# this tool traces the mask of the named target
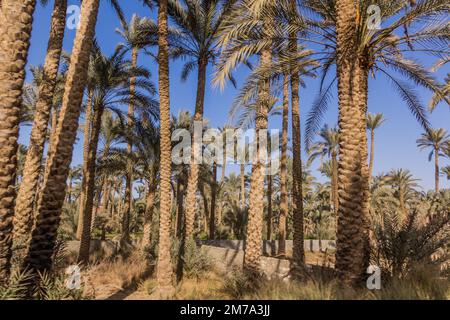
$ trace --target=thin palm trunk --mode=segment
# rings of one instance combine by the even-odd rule
[[[133,164],[131,159],[132,149],[133,148],[131,139],[129,137],[127,147],[128,158],[127,165],[126,183],[125,194],[125,209],[123,213],[122,228],[122,242],[129,242],[130,235],[129,234],[131,208],[132,204],[132,190],[133,168]],[[130,81],[130,102],[128,108],[128,121],[127,125],[128,129],[128,134],[132,134],[131,133],[134,123],[134,99],[136,83],[136,78],[131,76]],[[132,69],[137,67],[138,52],[138,48],[133,48],[132,53]]]
[[[209,227],[209,235],[210,239],[214,239],[215,237],[215,215],[216,207],[217,187],[217,165],[215,162],[213,165],[213,183],[211,189],[211,203]]]
[[[77,132],[83,94],[87,79],[87,72],[94,35],[99,5],[99,0],[84,0],[82,4],[80,25],[76,35],[66,82],[63,101],[57,128],[54,139],[49,149],[42,189],[37,203],[36,218],[27,256],[25,260],[25,266],[37,271],[42,271],[51,268],[53,253],[59,225],[62,206],[65,196],[67,176],[69,172],[73,149]]]
[[[204,210],[203,221],[203,231],[206,233],[210,224],[210,217],[209,210],[210,210],[207,197],[205,192],[204,187],[201,190],[202,197],[203,201]]]
[[[245,164],[243,163],[241,164],[240,165],[240,179],[241,189],[240,196],[241,194],[240,209],[243,211],[246,205],[246,201],[245,186]]]
[[[291,111],[292,119],[293,161],[293,195],[294,199],[293,216],[293,258],[291,266],[291,271],[295,277],[300,277],[305,259],[304,254],[304,235],[303,202],[302,179],[301,143],[300,113],[299,96],[299,73],[294,66],[291,71],[291,91],[292,107]],[[296,54],[298,47],[296,34],[291,34],[290,38],[289,49],[292,54]]]
[[[78,211],[79,210],[77,230],[76,235],[77,239],[81,239],[82,229],[82,224],[85,205],[85,201],[87,184],[86,180],[88,173],[89,168],[88,165],[89,152],[89,148],[91,137],[91,129],[93,120],[92,115],[93,108],[92,103],[93,95],[94,93],[92,89],[88,89],[84,123],[83,134],[84,139],[83,144],[83,153],[82,176],[81,186],[80,190],[79,205]]]
[[[337,21],[336,25],[337,37],[337,65],[339,108],[339,138],[340,142],[338,166],[339,213],[337,231],[336,269],[342,284],[347,285],[354,285],[360,281],[365,272],[365,250],[363,204],[364,200],[363,159],[361,147],[363,140],[361,127],[362,111],[359,105],[354,102],[357,93],[354,87],[355,81],[352,75],[357,66],[356,45],[356,20],[355,5],[353,0],[336,0],[336,11]]]
[[[101,121],[104,108],[102,105],[94,104],[94,108],[93,123],[89,148],[87,164],[86,187],[85,201],[84,206],[81,224],[81,231],[80,246],[78,256],[78,262],[86,265],[89,261],[89,255],[91,235],[92,217],[93,208],[95,193],[95,174],[98,143],[101,129]]]
[[[440,172],[439,165],[439,149],[435,149],[434,151],[435,163],[435,190],[437,194],[439,191],[439,176]]]
[[[187,240],[193,237],[194,233],[194,225],[196,206],[196,196],[198,185],[199,165],[197,161],[201,152],[201,147],[198,142],[198,140],[194,133],[194,140],[192,146],[191,160],[187,188],[185,219],[185,244]],[[198,64],[198,76],[197,91],[194,121],[199,122],[203,121],[204,101],[206,82],[206,76],[207,58],[200,58]]]
[[[337,220],[339,205],[338,184],[338,167],[337,152],[333,150],[332,157],[332,181],[331,185],[332,191],[332,195],[333,207],[336,219]]]
[[[283,88],[283,103],[282,126],[282,134],[281,155],[280,178],[280,201],[279,224],[278,228],[279,230],[279,238],[278,255],[283,256],[286,254],[286,219],[288,211],[287,182],[287,155],[288,133],[289,104],[289,75],[285,73],[284,77]]]
[[[177,184],[177,195],[176,193],[177,199],[177,208],[176,229],[176,234],[179,238],[182,234],[183,211],[184,205],[184,186],[180,180]]]
[[[373,173],[374,156],[375,142],[375,130],[373,129],[371,129],[371,139],[370,154],[369,171],[369,176],[372,177]]]
[[[145,209],[144,220],[143,237],[141,245],[141,249],[146,256],[151,246],[152,237],[153,217],[153,213],[155,198],[156,189],[156,185],[154,179],[151,179],[152,183],[149,187],[148,193],[146,199],[146,207]]]
[[[170,109],[169,86],[169,53],[168,36],[167,7],[167,0],[160,0],[158,3],[158,41],[159,51],[158,55],[159,69],[159,85],[160,107],[160,208],[159,243],[159,250],[156,271],[156,277],[159,289],[159,296],[170,296],[173,292],[173,287],[172,280],[173,270],[170,252],[171,248],[170,230],[171,226],[171,152],[170,125]]]
[[[17,152],[18,146],[17,142],[19,131],[19,120],[22,89],[25,76],[25,67],[27,62],[29,43],[32,27],[33,15],[35,7],[35,0],[3,0],[0,12],[0,77],[1,81],[0,86],[0,211],[0,284],[7,281],[10,273],[12,250],[12,239],[13,221],[16,192],[15,186],[17,162]]]
[[[267,240],[272,240],[272,177],[269,172],[268,179],[267,199],[268,203],[267,210],[267,232],[266,236]]]
[[[52,16],[50,34],[43,73],[44,75],[39,90],[39,96],[36,106],[35,116],[33,122],[28,149],[23,171],[23,179],[18,191],[15,210],[14,223],[14,234],[17,242],[26,241],[29,236],[33,222],[33,214],[38,184],[41,173],[42,161],[51,109],[53,104],[53,94],[55,89],[59,66],[64,34],[67,5],[67,0],[55,0]]]

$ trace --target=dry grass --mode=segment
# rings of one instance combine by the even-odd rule
[[[113,260],[107,260],[93,265],[85,272],[84,277],[85,281],[84,285],[85,289],[84,295],[99,299],[104,299],[118,291],[122,290],[139,282],[149,269],[148,263],[142,258],[138,256],[132,256],[126,259],[119,257]]]

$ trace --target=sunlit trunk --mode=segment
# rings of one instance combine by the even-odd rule
[[[55,0],[54,5],[51,23],[51,27],[44,67],[42,82],[39,88],[39,94],[34,117],[27,154],[23,170],[23,178],[18,191],[14,219],[14,233],[15,241],[19,242],[28,240],[33,222],[33,211],[37,194],[38,187],[38,183],[42,173],[41,169],[44,149],[47,136],[49,119],[53,103],[53,97],[55,89],[60,61],[64,34],[67,5],[67,0]]]
[[[82,177],[78,207],[79,213],[78,218],[78,222],[76,235],[77,239],[81,239],[81,233],[85,202],[86,190],[86,178],[88,174],[88,169],[89,145],[91,138],[92,114],[92,103],[93,93],[94,93],[92,89],[88,89],[88,94],[86,105],[85,115],[85,119],[83,131],[84,142],[83,143],[83,156],[82,173]]]
[[[196,195],[198,188],[198,184],[199,164],[197,164],[195,160],[201,152],[201,146],[194,140],[192,144],[191,160],[188,181],[186,199],[185,222],[185,242],[186,244],[188,239],[193,237],[196,206]],[[194,121],[199,122],[203,121],[204,101],[206,82],[206,70],[208,61],[205,57],[199,58],[198,67],[197,92],[195,110]]]
[[[101,121],[104,108],[103,105],[98,105],[94,104],[93,109],[94,110],[91,137],[89,145],[89,148],[87,164],[86,187],[85,201],[83,211],[81,223],[81,232],[80,245],[78,257],[78,263],[87,264],[89,261],[89,255],[91,235],[93,207],[95,195],[95,184],[96,164],[98,143],[101,129]]]
[[[27,61],[35,4],[35,0],[2,0],[2,10],[0,10],[0,86],[0,211],[0,284],[7,281],[10,273],[12,250],[12,239],[13,221],[16,193],[15,182],[16,178],[19,125],[21,99]]]
[[[172,280],[173,270],[170,252],[171,248],[170,230],[171,228],[171,168],[172,163],[171,158],[170,106],[169,83],[169,46],[168,41],[167,0],[160,0],[158,4],[158,42],[159,50],[158,55],[159,69],[158,73],[159,83],[160,111],[160,204],[159,239],[159,249],[156,270],[156,278],[158,286],[157,294],[161,297],[167,297],[173,294],[173,285]]]

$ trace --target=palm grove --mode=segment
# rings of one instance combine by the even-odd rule
[[[449,167],[441,166],[441,158],[450,157],[449,137],[445,130],[432,128],[413,86],[421,86],[434,94],[429,109],[449,102],[448,79],[436,79],[433,73],[413,58],[416,53],[427,54],[438,69],[448,62],[449,32],[448,17],[450,6],[447,0],[388,1],[380,0],[273,1],[263,0],[142,0],[142,16],[157,12],[157,21],[135,15],[128,22],[118,0],[109,1],[118,17],[121,42],[112,54],[105,55],[96,41],[104,35],[95,33],[100,0],[82,0],[80,20],[71,54],[62,51],[68,0],[54,0],[47,54],[43,66],[32,66],[32,82],[24,83],[36,0],[1,0],[0,128],[0,284],[8,283],[16,248],[22,252],[19,268],[36,274],[51,269],[58,241],[63,238],[80,240],[78,263],[89,263],[90,239],[118,235],[122,250],[128,248],[158,255],[155,274],[162,297],[172,292],[178,263],[170,255],[173,239],[178,238],[186,249],[197,238],[246,238],[244,269],[252,282],[261,274],[262,238],[279,240],[279,256],[286,256],[286,239],[292,238],[291,273],[298,280],[304,279],[305,266],[304,237],[336,238],[335,269],[337,278],[343,285],[356,286],[361,284],[374,251],[387,252],[377,244],[380,222],[395,218],[401,224],[413,223],[420,208],[428,204],[426,216],[420,223],[435,236],[448,226],[448,190],[439,190],[439,176],[450,175]],[[268,129],[268,118],[281,115],[281,165],[278,175],[266,177],[264,161],[257,160],[246,175],[246,165],[241,165],[240,174],[225,175],[225,163],[177,165],[172,163],[171,131],[178,128],[192,129],[192,121],[204,121],[205,92],[228,84],[238,86],[233,74],[240,65],[248,67],[249,73],[231,107],[229,124],[242,128]],[[430,151],[429,158],[435,161],[436,192],[419,193],[417,182],[407,170],[401,169],[373,177],[375,131],[385,122],[383,115],[367,113],[370,76],[387,79],[423,128],[423,134],[417,141],[418,147]],[[171,115],[169,69],[171,60],[183,59],[182,79],[187,79],[194,70],[197,74],[195,109],[192,116],[187,112]],[[303,86],[307,77],[320,78],[320,90],[306,118],[305,137],[301,136],[300,117]],[[321,126],[333,90],[338,86],[338,126]],[[83,132],[83,164],[78,167],[70,167],[78,131]],[[321,173],[329,179],[329,183],[315,182],[308,166],[318,159]],[[28,146],[18,145],[19,125],[31,124]],[[381,27],[371,27],[371,5],[377,5],[381,13]],[[193,144],[191,160],[201,151],[202,146]],[[307,160],[301,158],[303,141],[309,156]],[[396,272],[404,266],[387,265]],[[146,63],[138,66],[138,57]],[[431,205],[438,198],[439,206]]]

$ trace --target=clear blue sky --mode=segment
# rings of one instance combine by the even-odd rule
[[[382,112],[388,120],[376,133],[376,144],[374,173],[385,172],[395,168],[406,168],[412,171],[415,177],[421,179],[421,184],[425,190],[434,188],[434,164],[427,160],[428,152],[418,150],[415,142],[421,132],[421,128],[397,94],[392,88],[385,78],[380,76],[376,79],[370,79],[369,106],[369,112]],[[171,87],[170,88],[172,113],[176,115],[180,109],[193,111],[195,101],[196,79],[196,72],[192,73],[189,80],[184,83],[180,81],[182,61],[171,63],[170,68]],[[53,1],[46,7],[38,5],[35,15],[30,52],[28,61],[29,65],[36,65],[43,64],[45,56],[50,25],[50,20]],[[205,117],[209,119],[211,127],[221,127],[226,121],[229,108],[237,91],[229,84],[223,93],[210,87],[206,94],[205,107]],[[107,54],[112,52],[120,39],[114,30],[120,25],[109,5],[109,1],[101,0],[101,6],[97,26],[97,37],[103,52]],[[318,79],[306,79],[307,89],[300,88],[300,98],[303,129],[305,117],[317,92]],[[442,103],[429,117],[432,126],[438,128],[442,127],[450,132],[450,107]],[[146,7],[142,7],[137,0],[126,0],[122,5],[128,18],[134,13],[155,18],[156,13],[151,11]],[[139,63],[148,67],[152,73],[152,80],[157,83],[157,66],[149,57],[142,54]],[[325,122],[334,125],[337,121],[337,101],[333,98],[326,116]],[[70,52],[72,47],[75,31],[66,28],[66,34],[64,42],[64,49]],[[81,138],[74,149],[73,165],[80,164],[82,157]],[[427,105],[431,94],[422,88],[416,88],[423,103]],[[23,127],[21,131],[20,143],[28,144],[29,127]],[[270,122],[272,127],[281,127],[281,117],[274,117]],[[237,73],[238,84],[242,84],[245,76],[245,68]],[[439,71],[438,76],[441,81],[449,70],[448,65]],[[427,65],[431,65],[434,61],[424,55],[421,60]],[[442,176],[441,187],[448,187],[450,183]],[[450,165],[450,159],[441,159],[441,165]],[[69,4],[79,4],[78,0],[69,0]],[[209,80],[213,69],[209,68]],[[321,176],[313,170],[314,175]]]

